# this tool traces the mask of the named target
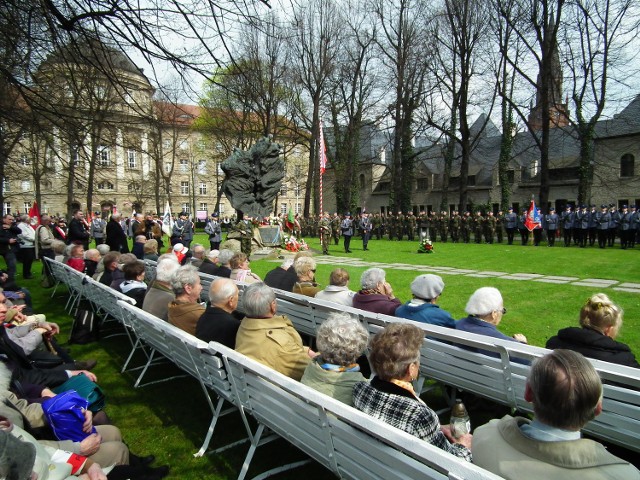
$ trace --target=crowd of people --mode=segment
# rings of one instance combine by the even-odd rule
[[[316,263],[310,252],[300,252],[269,272],[263,280],[252,271],[247,253],[207,247],[193,242],[193,227],[185,217],[165,249],[154,218],[142,219],[131,232],[134,245],[131,252],[124,248],[128,235],[114,216],[124,243],[111,242],[106,229],[103,240],[87,229],[80,212],[75,212],[65,241],[56,237],[46,215],[34,235],[40,253],[33,257],[50,256],[133,298],[142,309],[207,342],[217,341],[290,377],[422,439],[466,461],[471,461],[507,478],[569,476],[640,478],[637,468],[607,452],[598,443],[580,438],[580,429],[601,411],[602,384],[585,356],[640,368],[629,347],[615,340],[622,324],[622,310],[603,294],[592,295],[580,311],[579,326],[563,328],[545,346],[557,350],[533,362],[524,397],[533,404],[534,420],[508,416],[477,428],[474,434],[454,435],[413,388],[420,371],[420,350],[425,332],[411,322],[392,323],[372,338],[356,319],[345,313],[333,313],[318,329],[314,344],[306,345],[288,317],[278,314],[275,288],[342,305],[515,342],[528,343],[524,334],[504,335],[498,328],[507,312],[501,293],[494,287],[480,287],[469,297],[463,318],[457,319],[437,304],[446,287],[441,277],[430,274],[419,275],[411,282],[411,299],[403,302],[395,296],[383,269],[373,267],[362,272],[359,291],[349,291],[349,272],[343,268],[334,269],[324,290],[316,281]],[[55,368],[35,368],[33,360],[47,340],[55,340],[60,327],[29,310],[29,291],[17,289],[12,301],[0,293],[0,318],[12,328],[2,328],[0,353],[4,354],[0,369],[0,394],[8,410],[0,404],[0,443],[18,440],[32,444],[43,462],[56,463],[40,451],[43,439],[35,436],[31,423],[46,426],[40,403],[54,387],[80,372],[96,382],[97,378],[89,371],[96,363],[77,362],[58,346],[65,363]],[[128,450],[118,429],[103,414],[92,418],[87,414],[86,429],[100,423],[99,431],[78,444],[47,444],[88,458],[77,473],[93,480],[106,477],[102,466],[126,465],[128,478],[161,478],[169,472],[167,467],[150,468],[153,457],[137,457]],[[155,279],[150,283],[145,282],[144,259],[156,261]],[[35,385],[32,396],[20,398],[14,382]],[[207,293],[202,291],[200,272],[216,276]],[[246,283],[240,312],[239,291],[236,282]],[[394,227],[392,238],[402,237],[401,229]],[[376,221],[364,214],[374,233]],[[218,230],[212,225],[208,236],[219,236]],[[506,445],[500,449],[492,447],[493,442]],[[525,473],[517,462],[529,465]],[[89,239],[94,239],[96,246],[89,249]],[[480,349],[481,354],[496,355]]]

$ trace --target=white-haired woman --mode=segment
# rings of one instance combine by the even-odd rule
[[[349,405],[353,405],[353,388],[356,383],[366,380],[360,371],[360,367],[356,360],[365,352],[368,341],[368,333],[365,327],[357,320],[345,313],[332,313],[319,327],[316,334],[316,343],[319,354],[307,367],[302,378],[301,382],[329,396]]]
[[[356,293],[353,299],[353,307],[375,313],[379,313],[393,316],[396,310],[402,303],[395,297],[391,285],[386,280],[386,275],[383,269],[377,268],[371,268],[362,272],[361,279],[361,290]]]
[[[294,267],[297,277],[297,281],[294,285],[292,292],[303,295],[313,297],[320,289],[315,281],[316,263],[314,259],[310,257],[301,257],[294,263]]]
[[[170,283],[176,298],[168,306],[167,318],[170,323],[187,332],[195,336],[196,326],[198,320],[205,310],[205,306],[199,303],[202,287],[197,270],[193,265],[186,265],[178,268],[171,278]]]
[[[507,310],[504,307],[503,299],[498,289],[491,287],[483,287],[476,290],[471,296],[466,306],[465,311],[469,316],[456,322],[456,329],[459,330],[511,341],[516,341],[527,344],[527,338],[522,334],[515,334],[511,337],[500,332],[497,328]],[[496,354],[482,351],[489,355],[496,356]]]
[[[545,348],[554,349],[566,349],[578,352],[587,357],[633,367],[640,368],[639,364],[628,345],[615,340],[622,325],[623,310],[610,300],[608,296],[603,293],[598,293],[590,297],[580,311],[580,327],[569,327],[560,330],[557,335],[548,340]]]

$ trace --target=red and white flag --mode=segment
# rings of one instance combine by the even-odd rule
[[[319,144],[319,152],[320,174],[322,175],[325,171],[327,162],[326,149],[323,132],[322,122],[320,122],[319,129],[320,127]]]

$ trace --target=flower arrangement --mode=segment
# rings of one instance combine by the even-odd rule
[[[291,235],[284,234],[283,239],[283,243],[282,245],[285,250],[292,252],[296,252],[304,250],[308,250],[309,248],[304,239],[297,240],[295,236]]]
[[[434,252],[434,249],[432,241],[428,238],[427,239],[426,237],[421,240],[419,244],[418,253],[425,253],[430,254]]]

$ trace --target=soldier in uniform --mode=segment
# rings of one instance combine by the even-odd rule
[[[588,232],[589,244],[590,246],[594,246],[597,236],[597,213],[596,206],[592,204],[590,207],[589,226]]]
[[[629,235],[631,231],[630,226],[631,215],[628,210],[628,205],[623,205],[621,210],[619,213],[619,224],[621,249],[627,249],[630,244],[630,240]]]
[[[615,243],[615,239],[617,234],[620,216],[618,211],[614,204],[609,204],[609,210],[610,216],[609,227],[607,237],[609,247],[613,247]]]
[[[638,234],[638,228],[639,216],[637,210],[636,205],[630,205],[630,229],[629,240],[630,242],[629,247],[633,248],[635,247],[637,232]]]
[[[526,227],[525,223],[527,215],[527,209],[523,207],[521,215],[518,216],[517,224],[517,228],[520,234],[521,238],[521,245],[526,245],[528,241],[529,237],[529,231]]]
[[[382,220],[380,214],[381,213],[378,213],[374,214],[371,220],[372,226],[372,235],[376,234],[375,235],[378,240],[382,239],[381,238],[381,230]]]
[[[467,244],[470,242],[470,231],[472,223],[472,219],[469,211],[465,211],[461,217],[461,221],[460,232],[464,243]]]
[[[331,220],[331,232],[333,240],[335,245],[339,244],[341,220],[337,212],[335,212],[332,219]]]
[[[603,204],[601,206],[601,210],[598,214],[597,219],[598,217],[598,242],[599,248],[605,248],[607,243],[607,238],[609,225],[611,216],[607,209],[607,205]]]
[[[503,240],[503,236],[504,218],[504,214],[502,210],[499,210],[497,215],[496,218],[496,230],[497,242],[502,244]]]
[[[90,229],[90,233],[91,237],[95,240],[96,246],[105,243],[106,227],[106,221],[102,218],[100,212],[95,212],[93,220],[91,222]]]
[[[396,231],[395,235],[397,236],[398,242],[402,240],[405,232],[404,231],[404,225],[405,217],[401,211],[399,211],[398,213],[397,211],[396,222],[395,220]]]
[[[565,210],[562,214],[561,219],[561,223],[563,234],[565,247],[569,247],[571,243],[571,239],[574,221],[574,214],[571,210],[571,205],[566,205]]]
[[[494,238],[497,222],[495,217],[493,211],[489,210],[484,220],[484,228],[485,242],[489,244],[493,244]]]
[[[482,242],[482,238],[484,219],[480,210],[478,210],[474,219],[474,239],[476,244],[480,244]]]
[[[387,216],[387,222],[386,220],[389,241],[392,241],[396,233],[396,219],[394,214],[392,213],[388,213]]]
[[[415,234],[417,225],[417,221],[416,216],[412,213],[414,212],[409,212],[405,219],[408,238],[409,241],[414,241],[415,239]]]
[[[324,213],[319,223],[319,234],[321,242],[323,252],[324,256],[329,254],[328,247],[330,243],[331,237],[331,222],[328,211]]]
[[[353,236],[354,232],[354,227],[350,212],[346,212],[344,218],[341,223],[341,232],[344,239],[344,245],[345,253],[351,253],[350,246],[351,237]]]
[[[590,214],[587,210],[587,206],[583,204],[580,207],[580,214],[576,216],[574,223],[574,228],[579,229],[578,238],[578,243],[581,248],[585,248],[587,243],[588,237],[588,233],[590,221]]]
[[[547,232],[547,241],[549,247],[553,247],[555,243],[556,234],[558,228],[559,218],[554,207],[551,207],[548,214],[545,217],[545,228]]]
[[[513,245],[514,235],[517,227],[518,219],[517,215],[514,211],[513,207],[509,207],[508,212],[505,216],[504,221],[505,228],[507,235],[508,245]]]
[[[535,210],[537,210],[538,218],[540,219],[540,223],[536,224],[532,232],[534,241],[534,246],[539,246],[540,243],[542,239],[542,234],[544,226],[543,224],[544,222],[544,218],[541,214],[541,210],[539,208]]]
[[[359,229],[360,227],[363,243],[363,250],[368,251],[368,242],[371,236],[372,228],[373,228],[371,220],[368,213],[364,212],[361,216],[359,223]]]
[[[453,244],[454,243],[458,243],[459,239],[461,223],[461,217],[458,211],[454,210],[451,217],[450,222],[450,231]]]
[[[446,211],[442,211],[440,217],[439,228],[441,240],[444,243],[446,243],[448,238],[449,224],[449,216]]]
[[[235,225],[235,230],[239,232],[241,236],[241,251],[250,258],[251,252],[253,233],[253,226],[251,222],[251,217],[246,216]]]
[[[208,234],[209,238],[210,246],[211,250],[218,249],[220,245],[222,238],[222,232],[220,224],[218,222],[218,217],[215,213],[211,215],[211,219],[206,223],[204,231]]]

